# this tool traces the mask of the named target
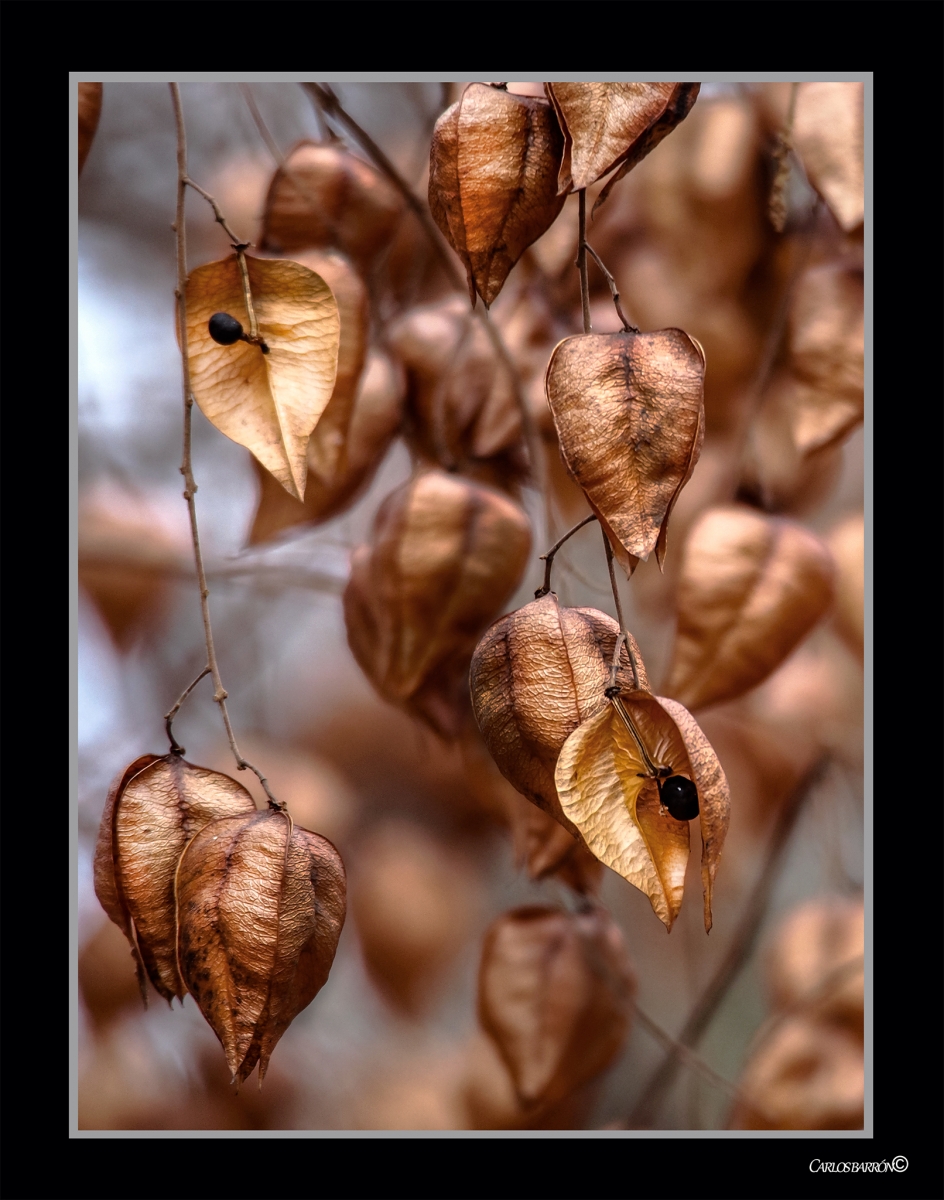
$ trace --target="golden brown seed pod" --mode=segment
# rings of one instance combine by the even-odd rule
[[[550,104],[541,99],[512,94],[500,88],[474,83],[466,88],[460,100],[439,117],[433,135],[430,156],[429,206],[435,221],[466,267],[472,304],[479,294],[487,307],[494,301],[520,255],[549,228],[562,209],[565,197],[557,195],[557,175],[563,148],[562,135]]]
[[[356,550],[343,602],[349,644],[361,668],[384,698],[406,709],[445,738],[456,736],[465,704],[469,661],[482,630],[506,604],[522,578],[530,548],[530,525],[523,510],[500,492],[442,472],[429,470],[391,494],[377,513],[370,543]]]
[[[511,1074],[520,1102],[529,1107],[558,1102],[604,1071],[620,1053],[629,1030],[636,983],[621,931],[602,907],[576,914],[545,907],[524,907],[506,913],[493,923],[485,936],[479,975],[479,1015],[481,1024],[497,1046]]]
[[[94,858],[95,893],[109,917],[123,930],[132,947],[143,997],[146,1003],[145,972],[159,993],[170,1002],[175,995],[181,1000],[187,989],[177,970],[175,943],[174,873],[181,853],[190,839],[210,821],[223,817],[256,812],[250,793],[230,777],[189,763],[177,754],[162,756],[146,755],[134,761],[114,782],[106,800]]]
[[[287,813],[270,809],[252,814],[218,820],[204,827],[187,845],[176,872],[177,952],[181,977],[222,1044],[234,1081],[243,1082],[258,1061],[261,1083],[273,1049],[293,1019],[312,1001],[327,980],[345,917],[345,873],[339,854],[328,840],[294,825]]]

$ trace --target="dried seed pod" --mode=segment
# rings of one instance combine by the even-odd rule
[[[561,823],[575,837],[578,831],[560,808],[553,773],[563,744],[578,725],[606,705],[605,694],[619,628],[614,620],[596,609],[560,607],[555,593],[549,593],[495,622],[480,640],[472,659],[470,678],[473,706],[479,729],[498,768],[520,793]],[[622,646],[617,681],[628,690],[635,687],[628,652]],[[631,641],[641,686],[648,687],[641,655],[635,640]]]
[[[832,602],[834,566],[828,550],[811,532],[793,521],[768,516],[745,508],[726,506],[707,510],[691,529],[684,549],[678,595],[678,624],[673,661],[666,690],[691,709],[736,698],[765,679],[824,615]]]
[[[94,857],[94,882],[97,897],[111,920],[120,927],[131,944],[143,997],[146,1001],[145,972],[159,993],[170,1002],[175,995],[181,1000],[187,989],[178,972],[175,944],[174,874],[182,851],[190,839],[208,823],[219,818],[255,813],[255,806],[249,791],[227,776],[189,763],[177,755],[145,755],[135,761],[116,778],[106,800]]]
[[[793,129],[793,142],[811,184],[823,198],[842,229],[848,233],[862,224],[864,213],[864,83],[855,82],[807,82],[799,84]]]
[[[327,980],[345,917],[345,873],[339,854],[328,840],[294,825],[286,812],[270,809],[247,815],[224,818],[207,825],[186,845],[176,872],[177,952],[181,977],[222,1044],[235,1082],[245,1081],[258,1061],[260,1084],[273,1049],[293,1019],[312,1001]]]
[[[558,190],[562,193],[584,189],[621,165],[620,178],[646,155],[687,115],[699,91],[700,84],[646,83],[563,82],[545,84],[545,90],[556,111],[566,141],[559,174]]]
[[[291,150],[283,167],[276,171],[267,195],[263,227],[262,248],[280,254],[313,247],[336,247],[351,258],[362,272],[368,271],[376,258],[393,237],[403,213],[403,199],[377,170],[341,146],[301,142]]]
[[[342,408],[331,401],[309,443],[308,463],[309,469],[304,501],[297,501],[253,458],[260,487],[260,496],[249,537],[249,544],[264,542],[294,527],[319,525],[351,507],[367,489],[400,427],[403,416],[403,382],[401,370],[383,352],[371,350],[361,377],[347,425],[342,429],[340,422]],[[337,435],[344,437],[333,469],[325,477],[319,474],[318,465],[324,461],[325,443]],[[319,448],[316,462],[314,450],[316,443]]]
[[[496,465],[514,479],[524,474],[526,461],[514,374],[498,356],[485,330],[460,299],[452,299],[411,310],[389,328],[389,344],[403,365],[407,380],[408,442],[425,459],[444,468],[466,472],[487,461],[501,459]]]
[[[565,197],[557,195],[557,175],[563,149],[563,139],[551,106],[542,99],[511,94],[499,88],[473,82],[436,123],[430,151],[429,204],[436,223],[465,265],[473,306],[478,293],[487,307],[493,302],[521,254],[549,228],[562,209]]]
[[[500,492],[432,470],[420,475],[389,496],[377,513],[370,543],[355,550],[344,606],[349,645],[360,666],[382,696],[420,718],[444,738],[456,736],[466,693],[468,664],[482,629],[508,601],[521,579],[530,549],[530,528],[525,512]]]
[[[496,920],[485,935],[479,977],[479,1017],[483,1028],[495,1042],[512,1076],[520,1101],[527,1106],[554,1104],[608,1068],[622,1050],[629,1029],[636,984],[622,934],[608,913],[599,906],[577,915],[546,907],[525,907],[510,911]]]
[[[663,789],[679,778],[695,786],[702,826],[706,932],[711,929],[711,889],[728,824],[729,790],[716,756],[691,716],[679,705],[670,704],[646,691],[625,692],[579,726],[567,740],[560,754],[554,779],[565,815],[578,827],[591,852],[647,895],[657,916],[670,931],[681,907],[689,850],[689,823],[673,816],[664,804]]]
[[[91,147],[100,117],[103,93],[103,86],[101,82],[78,82],[78,169],[80,175]]]
[[[628,577],[654,548],[660,567],[664,559],[667,523],[673,506],[698,461],[704,437],[704,355],[699,344],[681,330],[669,329],[650,333],[585,334],[567,338],[557,346],[547,368],[546,389],[565,464],[584,491]]]

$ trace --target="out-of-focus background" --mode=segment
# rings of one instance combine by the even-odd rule
[[[219,1044],[190,998],[170,1012],[155,993],[143,1012],[125,939],[103,913],[92,888],[92,850],[110,781],[139,754],[165,752],[163,714],[206,661],[181,478],[181,368],[174,330],[176,168],[173,111],[165,83],[105,83],[99,126],[79,181],[79,1127],[89,1129],[418,1129],[622,1127],[666,1053],[645,1022],[636,1019],[617,1062],[569,1108],[536,1118],[523,1112],[475,1013],[482,934],[497,916],[521,904],[575,905],[561,883],[531,882],[518,864],[507,817],[471,780],[459,752],[377,697],[348,650],[341,600],[352,549],[367,537],[379,502],[412,473],[409,451],[395,439],[363,497],[333,520],[248,547],[261,487],[250,456],[194,411],[194,471],[218,656],[240,745],[302,824],[335,842],[349,871],[349,913],[329,982],[277,1045],[263,1089],[232,1090]],[[718,877],[712,934],[704,935],[695,852],[681,916],[669,937],[642,894],[607,869],[600,896],[623,931],[638,981],[638,1008],[674,1036],[727,952],[755,888],[779,812],[806,771],[827,751],[830,765],[805,802],[779,865],[755,944],[696,1048],[698,1058],[733,1088],[684,1062],[646,1123],[668,1129],[761,1127],[854,1129],[862,1125],[862,975],[816,1000],[817,987],[863,953],[862,427],[810,455],[797,452],[780,399],[792,382],[782,347],[791,280],[820,265],[862,266],[862,230],[844,234],[792,155],[783,232],[772,229],[767,206],[790,85],[704,85],[690,116],[615,188],[588,235],[617,280],[629,318],[645,330],[680,326],[705,345],[707,433],[703,455],[673,514],[664,576],[652,558],[623,590],[627,620],[656,683],[671,660],[679,561],[687,530],[706,507],[738,500],[799,520],[832,548],[841,575],[836,606],[758,688],[697,715],[732,784],[732,822]],[[548,496],[522,490],[534,537],[531,566],[509,609],[530,601],[544,570],[537,556],[588,509],[558,460],[541,384],[555,342],[580,330],[575,196],[555,223],[517,265],[491,314],[511,349],[547,448]],[[216,197],[234,230],[255,243],[275,162],[259,123],[283,155],[300,139],[324,140],[325,124],[297,84],[182,84],[191,176]],[[337,84],[337,97],[419,195],[426,197],[431,130],[461,84]],[[368,273],[372,343],[381,346],[395,317],[453,293],[415,220],[405,215],[388,250]],[[557,559],[555,587],[563,603],[614,612],[599,535],[576,535]],[[235,774],[206,680],[184,706],[174,729],[190,761]],[[208,206],[191,191],[187,201],[190,268],[231,252]],[[593,329],[620,329],[606,286],[591,266]]]

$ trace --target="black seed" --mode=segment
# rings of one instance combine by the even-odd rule
[[[208,327],[210,335],[219,345],[232,345],[243,336],[243,328],[240,322],[227,313],[217,312],[209,320]]]
[[[675,819],[689,821],[699,814],[699,806],[697,790],[693,782],[684,776],[674,775],[659,784],[661,802]]]

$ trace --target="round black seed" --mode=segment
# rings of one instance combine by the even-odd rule
[[[243,328],[240,322],[226,312],[217,312],[210,319],[208,325],[210,335],[219,345],[232,345],[243,336]]]
[[[699,814],[699,806],[697,790],[693,782],[684,776],[674,775],[660,783],[660,796],[662,804],[668,808],[669,812],[676,820],[690,820]]]

